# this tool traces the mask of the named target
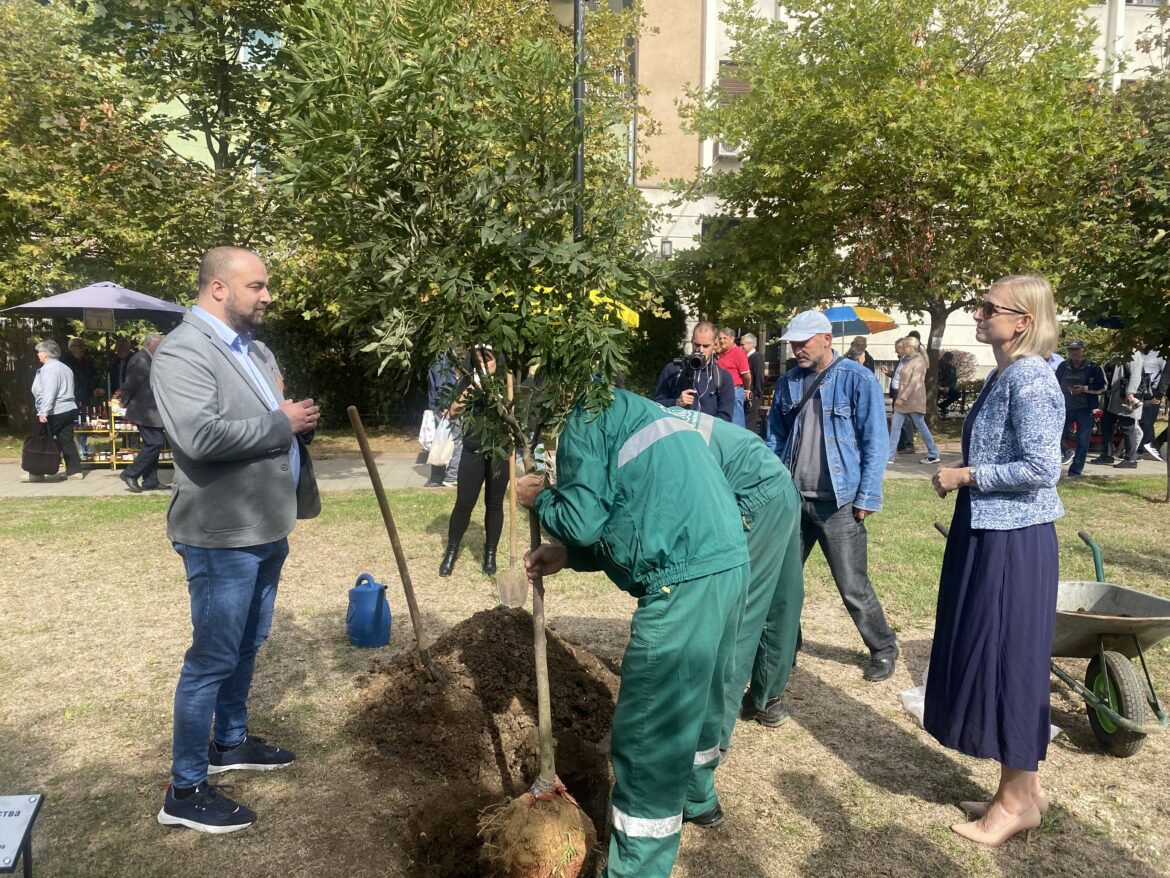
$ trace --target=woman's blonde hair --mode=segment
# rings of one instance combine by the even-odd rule
[[[1037,275],[1015,275],[1001,278],[992,284],[991,289],[1002,291],[1006,299],[1004,306],[1014,308],[1031,316],[1033,321],[1018,338],[1010,353],[1012,360],[1034,355],[1047,359],[1056,349],[1059,339],[1059,330],[1052,287],[1046,279]]]

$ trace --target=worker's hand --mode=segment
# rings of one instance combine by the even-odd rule
[[[676,402],[679,407],[686,408],[690,408],[693,404],[697,392],[693,389],[688,389],[683,391],[682,391]]]
[[[524,560],[526,572],[530,580],[538,577],[549,576],[561,570],[567,562],[567,549],[562,544],[541,544],[537,549],[531,550],[525,554]]]
[[[750,402],[753,396],[752,392],[745,388],[745,402]]]
[[[1074,385],[1070,387],[1070,395],[1082,395],[1085,391],[1085,385]]]
[[[533,509],[536,498],[544,488],[544,476],[534,474],[524,476],[516,481],[515,487],[516,499],[518,504],[528,509]]]
[[[38,419],[40,423],[47,423],[47,416],[43,415],[38,415]]]
[[[940,467],[932,479],[936,492],[940,498],[944,498],[951,492],[961,487],[968,486],[972,483],[970,467]]]
[[[853,510],[853,514],[856,521],[861,522],[868,516],[872,514],[872,511],[854,507]]]
[[[1133,394],[1127,394],[1126,399],[1127,404],[1132,407],[1137,405],[1138,400],[1136,398]]]
[[[297,402],[287,399],[279,406],[278,410],[284,413],[288,419],[293,432],[297,434],[315,430],[319,419],[320,409],[311,398]]]

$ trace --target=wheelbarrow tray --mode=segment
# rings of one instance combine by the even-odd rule
[[[1099,653],[1102,637],[1105,649],[1115,651],[1131,659],[1138,656],[1138,645],[1144,651],[1170,636],[1170,600],[1121,586],[1091,581],[1061,581],[1058,586],[1057,608],[1052,649],[1052,657],[1091,659]]]

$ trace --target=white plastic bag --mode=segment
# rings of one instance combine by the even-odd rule
[[[436,430],[436,420],[434,411],[429,409],[424,411],[418,437],[418,441],[421,447],[425,450],[430,450],[432,446]]]
[[[454,439],[451,432],[449,419],[444,417],[437,422],[427,461],[430,466],[447,466],[454,452]]]

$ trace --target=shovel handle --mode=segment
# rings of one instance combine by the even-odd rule
[[[509,518],[510,560],[514,566],[517,559],[517,540],[516,521],[517,515],[515,450],[513,447],[508,460],[509,494],[510,513]],[[513,400],[513,375],[508,371],[507,376],[507,397],[510,407]]]
[[[420,615],[405,557],[393,517],[387,501],[380,475],[373,457],[358,409],[354,406],[348,406],[347,412],[369,474],[373,488],[392,547],[403,587],[416,639],[416,643],[420,659],[432,681],[438,679],[423,635]]]
[[[538,576],[532,579],[535,670],[537,683],[538,729],[540,760],[540,775],[536,785],[543,790],[551,790],[556,783],[555,756],[551,715],[551,699],[547,659],[543,580]],[[541,545],[540,523],[536,511],[529,510],[530,543],[533,550]]]

